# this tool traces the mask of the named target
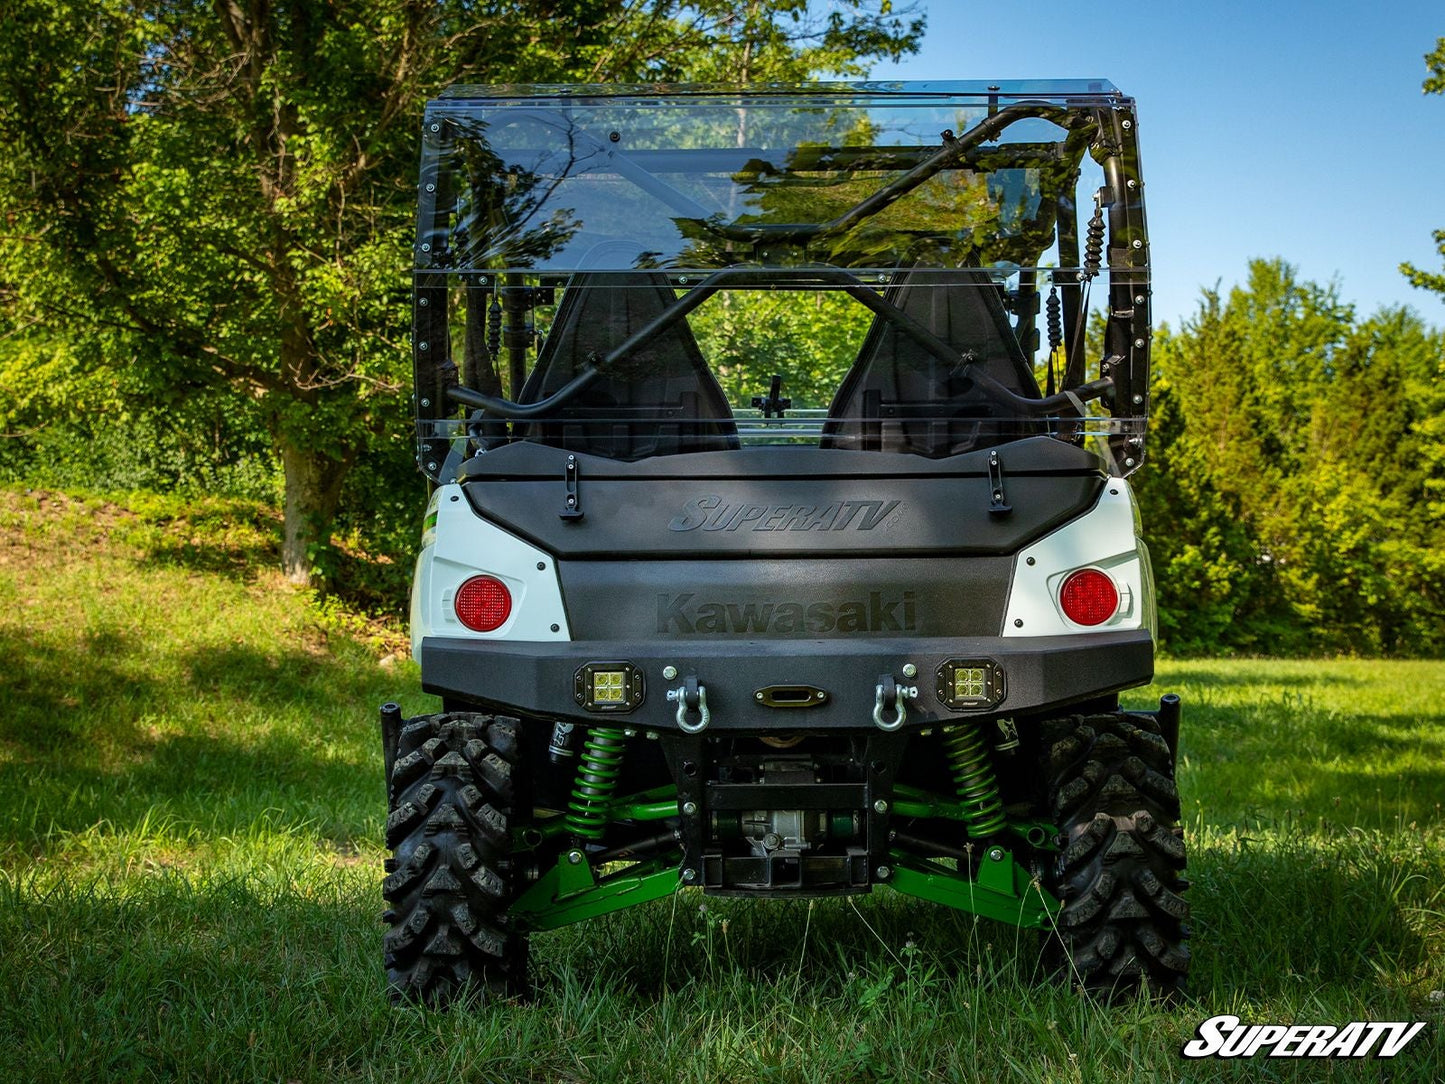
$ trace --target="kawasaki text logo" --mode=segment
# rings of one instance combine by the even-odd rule
[[[821,506],[752,504],[744,502],[727,502],[717,495],[705,495],[688,501],[681,514],[668,523],[670,531],[685,532],[700,528],[704,531],[735,531],[745,528],[755,531],[871,531],[890,518],[900,502],[896,500],[848,500]]]
[[[1199,1025],[1192,1040],[1183,1046],[1182,1053],[1185,1058],[1223,1058],[1252,1057],[1258,1054],[1279,1058],[1362,1058],[1372,1055],[1381,1058],[1392,1058],[1425,1027],[1425,1022],[1352,1022],[1343,1026],[1298,1024],[1290,1026],[1271,1024],[1243,1025],[1239,1018],[1231,1015],[1217,1015]]]
[[[708,601],[697,602],[691,593],[657,596],[657,632],[758,634],[763,635],[801,635],[830,633],[915,631],[916,627],[915,596],[913,591],[904,591],[901,596],[886,597],[880,592],[870,592],[867,601],[849,600],[836,603],[789,601],[739,604]]]

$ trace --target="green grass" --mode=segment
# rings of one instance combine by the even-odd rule
[[[1163,664],[1158,687],[1129,696],[1139,706],[1167,688],[1185,696],[1181,775],[1191,856],[1195,973],[1189,1002],[1100,1007],[1039,980],[1032,935],[884,893],[840,902],[715,901],[692,892],[534,940],[535,1001],[444,1013],[390,1007],[380,967],[381,768],[375,705],[393,697],[410,713],[431,709],[411,662],[380,661],[396,645],[370,625],[291,589],[265,570],[275,522],[256,506],[67,498],[0,491],[0,1038],[0,1077],[26,1081],[111,1079],[756,1081],[1317,1079],[1442,1081],[1445,1073],[1445,836],[1445,664],[1422,662],[1196,662]],[[1353,1018],[1430,1020],[1428,1028],[1394,1063],[1183,1062],[1177,1052],[1201,1019],[1222,1011],[1256,1021],[1342,1023]]]

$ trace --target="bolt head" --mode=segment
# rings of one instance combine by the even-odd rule
[[[567,855],[567,861],[571,864],[576,865],[582,863],[584,856],[580,850],[572,850]]]
[[[439,132],[440,127],[438,123],[434,123],[429,126],[429,130],[434,133]]]
[[[994,847],[989,850],[987,855],[990,861],[1001,861],[1005,855],[1001,848]]]
[[[902,669],[904,677],[911,679],[917,676],[918,670],[916,665],[910,662],[905,664]]]
[[[682,869],[681,878],[685,883],[690,883],[696,880],[697,875],[696,870],[689,868]]]
[[[1136,249],[1142,249],[1144,242],[1140,239],[1135,239],[1132,243],[1132,247]]]
[[[662,672],[664,679],[669,680],[676,679],[678,672],[676,667],[672,665],[666,665]]]
[[[681,807],[682,814],[690,816],[696,814],[698,810],[696,803],[690,800],[683,803]]]
[[[891,875],[892,871],[890,867],[886,865],[881,865],[875,869],[875,877],[879,880],[887,880]]]
[[[889,808],[889,805],[887,801],[883,799],[878,799],[873,804],[874,811],[879,814],[883,814],[887,812]]]

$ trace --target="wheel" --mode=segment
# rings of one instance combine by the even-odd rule
[[[390,811],[386,824],[386,844],[392,851],[382,892],[389,905],[383,919],[391,926],[384,939],[384,957],[393,997],[441,1005],[476,991],[485,997],[526,993],[527,938],[509,927],[506,910],[515,896],[516,878],[509,857],[514,808],[514,771],[518,762],[516,721],[463,712],[413,718],[401,729],[389,784]]]
[[[1141,989],[1167,997],[1180,989],[1189,967],[1187,940],[1188,905],[1181,894],[1188,885],[1181,876],[1186,861],[1173,756],[1152,715],[1118,713],[1074,717],[1045,724],[1044,732],[1050,808],[1062,839],[1051,887],[1062,903],[1053,950],[1064,977],[1090,991],[1111,994]]]

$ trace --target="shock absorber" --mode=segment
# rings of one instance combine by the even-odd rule
[[[1056,285],[1051,287],[1046,303],[1046,311],[1048,338],[1051,357],[1061,348],[1063,341],[1061,303]]]
[[[1046,305],[1046,312],[1049,347],[1046,396],[1052,396],[1056,392],[1056,365],[1063,340],[1061,305],[1057,286],[1053,285],[1050,289]]]
[[[969,836],[975,839],[983,839],[1000,832],[1006,824],[996,779],[985,742],[978,725],[962,724],[943,728],[943,742],[958,796],[964,806],[965,822]]]
[[[1102,266],[1105,235],[1105,225],[1102,205],[1096,201],[1095,208],[1086,228],[1084,267],[1081,278],[1089,280],[1097,276]]]
[[[566,818],[567,828],[583,839],[601,840],[607,819],[606,807],[615,793],[620,777],[626,738],[620,729],[605,727],[590,728],[580,753]]]

